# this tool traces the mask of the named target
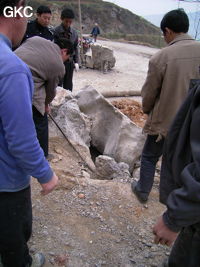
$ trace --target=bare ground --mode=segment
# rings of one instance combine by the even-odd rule
[[[40,185],[33,178],[32,187],[33,211],[33,235],[30,241],[30,248],[32,253],[42,251],[46,257],[46,267],[56,266],[79,267],[129,267],[134,266],[139,267],[158,266],[169,253],[169,249],[160,245],[158,246],[153,243],[152,227],[158,216],[163,212],[164,208],[158,201],[158,182],[159,170],[157,171],[154,186],[147,205],[143,205],[139,203],[131,191],[130,183],[121,179],[111,180],[113,181],[90,179],[90,172],[80,158],[66,140],[59,138],[51,138],[50,143],[50,151],[55,157],[50,163],[60,179],[60,185],[56,190],[47,196],[43,197],[40,194]],[[92,84],[98,90],[109,90],[113,84],[122,88],[123,84],[128,88],[139,85],[144,81],[148,62],[147,54],[148,58],[154,49],[126,44],[107,42],[106,44],[114,48],[116,53],[121,61],[111,73],[105,74],[87,69],[82,70],[74,76],[75,80],[76,90],[80,89],[85,83]],[[130,60],[135,64],[134,58],[138,59],[138,67],[136,71],[130,67]],[[137,179],[139,175],[139,168],[136,168],[133,176]],[[128,80],[123,76],[127,74]],[[139,65],[143,67],[139,71]],[[141,77],[137,81],[138,74]],[[126,62],[123,62],[123,57]]]

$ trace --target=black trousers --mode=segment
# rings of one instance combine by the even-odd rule
[[[0,192],[0,212],[1,216],[0,221],[0,250],[1,260],[4,267],[26,267],[31,266],[32,260],[31,256],[29,255],[29,251],[27,243],[31,235],[32,229],[32,216],[31,193],[30,186],[23,190],[16,192]]]
[[[74,63],[71,61],[67,61],[64,63],[65,67],[65,74],[63,80],[63,88],[68,90],[72,91],[73,87],[73,79]]]
[[[196,224],[185,228],[181,231],[176,241],[175,242],[169,257],[168,266],[171,267],[200,267],[200,224]]]
[[[48,155],[48,141],[49,137],[48,130],[48,118],[46,113],[45,112],[44,116],[33,106],[32,105],[33,114],[33,118],[37,134],[37,137],[40,145],[44,152],[45,157],[49,156]]]

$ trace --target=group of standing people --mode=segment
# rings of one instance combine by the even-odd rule
[[[48,123],[47,114],[49,110],[49,105],[55,96],[55,87],[62,82],[65,88],[71,90],[74,65],[78,69],[78,34],[71,26],[74,16],[72,9],[65,8],[61,14],[61,24],[53,31],[48,27],[51,16],[51,10],[43,5],[37,9],[37,19],[29,23],[26,30],[27,21],[25,17],[18,16],[11,18],[4,17],[3,9],[7,6],[23,8],[25,4],[23,0],[0,1],[0,151],[0,211],[1,215],[0,226],[0,263],[5,267],[16,267],[43,266],[44,258],[42,254],[37,254],[34,258],[30,255],[27,243],[31,235],[32,227],[32,215],[30,181],[30,176],[36,177],[41,186],[43,196],[49,193],[57,186],[58,178],[51,168],[47,160],[48,156]],[[167,209],[154,227],[155,242],[170,245],[176,240],[173,249],[165,266],[174,267],[195,267],[200,266],[200,167],[200,159],[199,155],[200,143],[198,129],[200,118],[200,44],[192,39],[187,33],[189,26],[188,18],[184,11],[179,9],[168,12],[161,21],[161,29],[168,46],[157,53],[150,59],[148,74],[144,85],[142,89],[143,109],[148,116],[144,130],[147,136],[141,159],[141,165],[140,180],[132,185],[133,192],[142,203],[147,201],[153,184],[155,169],[159,157],[163,154],[161,173],[160,200],[167,205]],[[97,27],[92,34],[98,36]],[[13,53],[12,47],[18,47]]]

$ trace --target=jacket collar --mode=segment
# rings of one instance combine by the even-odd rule
[[[178,35],[175,39],[168,44],[168,46],[169,46],[177,42],[185,40],[194,40],[191,36],[185,33]]]
[[[37,18],[36,20],[35,18],[34,22],[36,26],[39,30],[42,30],[48,28],[48,27],[43,26],[39,23],[38,22]]]
[[[66,32],[66,30],[68,30],[71,34],[72,32],[71,27],[70,27],[67,29],[64,27],[63,23],[61,23],[61,26],[62,32]]]

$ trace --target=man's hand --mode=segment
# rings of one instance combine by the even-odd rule
[[[157,244],[161,243],[159,244],[170,246],[176,239],[178,235],[178,233],[172,231],[164,224],[163,217],[161,216],[153,228],[153,234],[155,235],[154,242]]]
[[[45,111],[48,115],[50,112],[50,107],[47,103],[45,106]]]
[[[75,71],[78,72],[79,70],[79,64],[77,63],[74,64],[75,68]]]
[[[54,173],[51,179],[48,183],[42,184],[41,185],[42,188],[41,193],[42,195],[46,195],[50,193],[55,188],[58,183],[58,178],[55,173]]]

